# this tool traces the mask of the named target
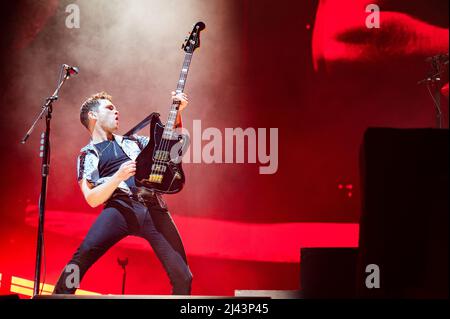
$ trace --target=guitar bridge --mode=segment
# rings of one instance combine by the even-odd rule
[[[163,175],[159,174],[150,174],[148,180],[149,182],[161,184],[162,183]]]

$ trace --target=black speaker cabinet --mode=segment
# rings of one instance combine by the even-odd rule
[[[405,129],[369,128],[365,134],[360,154],[360,162],[362,193],[362,211],[360,221],[357,291],[358,296],[364,298],[448,298],[448,252],[449,176],[449,157],[448,130],[438,129]],[[366,268],[371,263],[379,268],[379,288],[365,285],[367,277]]]
[[[357,248],[301,248],[300,275],[301,296],[305,299],[333,299],[354,298],[356,285],[355,283],[356,277],[356,269],[358,252]]]

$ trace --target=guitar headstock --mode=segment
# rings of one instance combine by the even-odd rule
[[[199,46],[200,48],[200,35],[201,31],[205,29],[205,24],[202,22],[197,22],[194,26],[192,30],[186,38],[184,44],[183,42],[182,48],[185,52],[189,53],[193,53]]]

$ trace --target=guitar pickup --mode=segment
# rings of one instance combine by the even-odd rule
[[[169,152],[167,151],[157,150],[155,154],[155,160],[164,161],[168,161],[169,159]]]
[[[160,172],[164,173],[165,172],[167,167],[166,166],[166,165],[157,164],[153,164],[152,167],[152,171],[155,172]]]

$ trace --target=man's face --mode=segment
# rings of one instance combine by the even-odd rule
[[[119,121],[119,113],[114,105],[110,101],[105,99],[99,100],[100,105],[98,106],[98,110],[93,112],[92,116],[97,120],[96,125],[98,125],[105,131],[110,133],[114,132],[118,129]]]

